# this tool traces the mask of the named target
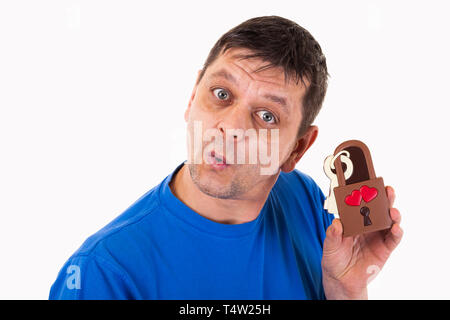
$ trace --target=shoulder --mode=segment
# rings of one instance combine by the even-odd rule
[[[298,196],[306,196],[310,201],[315,202],[323,202],[323,193],[318,185],[311,176],[295,168],[293,171],[287,173],[285,172],[281,172],[279,177],[275,186],[278,190],[292,194]]]
[[[109,242],[115,242],[122,238],[128,237],[127,234],[132,233],[136,226],[146,222],[155,215],[157,215],[160,208],[160,203],[158,195],[158,186],[156,186],[143,195],[118,216],[99,230],[87,238],[79,248],[72,256],[86,256],[92,254],[99,254],[104,246]]]
[[[85,240],[82,244],[66,261],[60,270],[50,292],[49,299],[111,299],[127,298],[122,294],[133,292],[133,296],[137,294],[134,289],[134,283],[131,279],[130,270],[126,262],[138,253],[138,248],[148,225],[154,224],[159,215],[160,205],[158,194],[158,185],[142,196],[111,222]]]
[[[140,293],[132,277],[122,269],[120,265],[112,261],[94,253],[87,254],[89,255],[79,254],[75,255],[68,259],[59,272],[50,289],[49,296],[49,300],[95,300],[99,299],[103,300],[130,299],[140,299]]]
[[[308,226],[310,230],[316,232],[320,237],[323,242],[326,230],[334,218],[334,216],[326,211],[323,206],[325,197],[321,189],[311,176],[297,169],[290,172],[281,172],[279,177],[274,187],[274,194],[281,206],[292,212],[286,214],[292,224],[298,229]]]

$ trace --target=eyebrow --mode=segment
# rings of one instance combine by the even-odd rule
[[[233,84],[237,84],[237,81],[235,77],[230,73],[224,69],[221,69],[211,74],[211,77],[219,77],[224,78],[229,81],[235,83]]]
[[[279,104],[288,114],[289,112],[289,111],[287,107],[286,98],[270,94],[265,94],[267,95],[263,95],[263,97],[272,101]]]
[[[287,106],[287,102],[285,97],[283,97],[271,94],[266,94],[261,97],[263,97],[272,101],[278,104],[284,109],[286,113],[289,113],[289,109]],[[237,85],[237,81],[235,77],[230,73],[224,69],[221,69],[211,74],[211,77],[214,78],[218,77],[223,78]]]

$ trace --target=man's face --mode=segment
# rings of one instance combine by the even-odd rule
[[[207,69],[201,81],[194,89],[185,117],[188,124],[188,137],[193,140],[195,130],[198,133],[198,124],[201,123],[202,133],[202,163],[188,161],[189,170],[193,181],[202,192],[211,196],[224,199],[243,199],[247,193],[267,182],[279,173],[280,166],[290,157],[297,140],[297,134],[301,118],[301,102],[306,90],[301,81],[297,84],[293,81],[285,82],[284,70],[280,68],[270,68],[253,73],[260,67],[268,63],[259,59],[240,59],[236,54],[247,54],[252,52],[242,48],[231,48],[224,54],[219,56]],[[229,129],[239,129],[243,132],[256,132],[258,144],[267,146],[267,154],[277,152],[278,159],[275,173],[271,175],[260,174],[263,166],[258,155],[256,162],[250,162],[250,153],[255,151],[250,146],[250,135],[236,135]],[[237,144],[245,145],[245,164],[237,159]],[[223,149],[217,150],[218,137],[205,139],[206,131],[219,133]],[[226,165],[219,165],[231,148],[235,148],[234,159],[225,159]],[[194,151],[191,145],[188,151],[190,160]],[[276,137],[275,131],[278,131],[278,141],[275,141]],[[197,129],[193,128],[197,122]],[[264,130],[266,135],[260,134]],[[218,164],[213,163],[218,160]]]

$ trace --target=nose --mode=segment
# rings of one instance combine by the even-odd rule
[[[233,140],[237,142],[244,138],[246,130],[251,127],[251,121],[248,109],[242,105],[236,105],[232,106],[227,110],[221,114],[221,118],[217,125],[217,127],[220,131],[224,138],[228,138]]]

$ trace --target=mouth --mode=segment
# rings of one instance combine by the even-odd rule
[[[221,155],[216,153],[215,151],[211,151],[208,155],[209,159],[208,158],[208,163],[213,167],[217,169],[223,169],[229,167],[230,165],[226,163],[226,159],[225,157]]]

